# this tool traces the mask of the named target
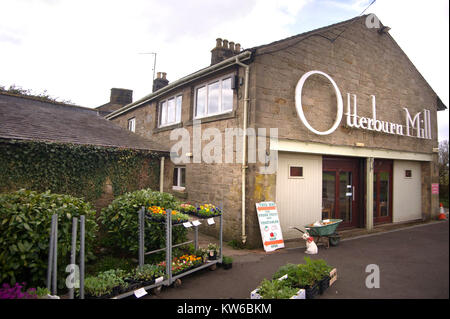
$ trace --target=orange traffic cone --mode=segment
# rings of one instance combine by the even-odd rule
[[[444,212],[444,208],[442,203],[440,203],[440,213],[438,217],[439,220],[445,220],[447,219],[446,216]]]

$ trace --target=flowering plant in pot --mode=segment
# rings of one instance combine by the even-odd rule
[[[4,283],[0,289],[0,299],[35,299],[37,298],[36,289],[34,288],[30,288],[25,291],[21,290],[25,287],[26,283],[20,283],[22,284],[17,283],[13,286],[11,286],[7,283]]]
[[[184,204],[180,204],[180,210],[182,213],[189,214],[195,214],[197,211],[196,207],[188,203],[182,203]]]
[[[212,217],[219,216],[222,214],[222,210],[218,207],[215,206],[211,204],[204,204],[197,207],[197,216],[204,218],[208,218]]]
[[[166,211],[164,207],[156,206],[150,206],[149,208],[148,206],[147,214],[152,220],[160,222],[165,222],[166,220]],[[172,210],[171,212],[172,218],[172,224],[176,224],[186,222],[188,221],[188,216],[176,210]]]
[[[208,259],[208,249],[204,248],[198,248],[194,253],[196,256],[201,258],[203,263],[205,263]]]
[[[211,260],[216,260],[218,255],[218,251],[219,249],[218,245],[211,243],[209,243],[207,248],[208,250],[208,259]]]

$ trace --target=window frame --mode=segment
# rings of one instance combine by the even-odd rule
[[[193,113],[193,119],[200,119],[229,113],[233,112],[234,106],[234,91],[232,82],[235,76],[234,72],[224,75],[210,80],[202,83],[194,87]],[[219,82],[219,99],[218,112],[214,113],[208,113],[208,95],[209,89],[208,91],[209,86],[215,82]],[[232,92],[231,99],[231,109],[223,111],[223,102],[222,98],[223,94],[223,81],[229,79],[230,79],[231,83],[230,88]],[[197,115],[197,96],[198,90],[203,87],[206,89],[205,96],[205,110],[204,115]]]
[[[410,169],[405,169],[404,172],[404,178],[407,179],[411,179],[413,178],[412,174],[412,170]],[[409,175],[408,177],[408,173],[409,171]]]
[[[136,117],[133,117],[128,119],[127,126],[128,130],[134,133],[135,133],[136,129]],[[130,128],[130,124],[132,124],[131,126]]]
[[[172,189],[178,191],[184,191],[186,188],[186,184],[185,182],[185,186],[181,186],[182,174],[179,173],[183,171],[184,171],[184,178],[186,182],[186,167],[184,166],[177,166],[175,167],[174,168],[174,173],[175,175],[175,170],[177,170],[177,185],[172,185]],[[173,178],[172,179],[173,181]]]
[[[304,166],[302,165],[293,164],[289,164],[288,167],[288,178],[291,179],[304,179],[305,177],[304,170]],[[292,176],[291,173],[291,167],[297,167],[301,168],[301,176]]]
[[[165,127],[181,123],[182,106],[183,100],[183,93],[179,93],[171,96],[158,102],[158,128]],[[169,100],[173,100],[172,99],[174,100],[174,114],[175,118],[173,122],[167,122],[168,118]],[[162,104],[166,102],[166,123],[164,124],[161,123],[162,117]],[[179,109],[179,118],[177,119],[178,110],[177,109],[177,98],[181,98]]]

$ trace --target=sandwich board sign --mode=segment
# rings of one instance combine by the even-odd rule
[[[264,250],[268,252],[285,247],[280,224],[278,216],[277,207],[274,202],[261,202],[256,204],[256,208]]]

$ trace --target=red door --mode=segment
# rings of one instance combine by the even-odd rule
[[[339,228],[357,227],[359,220],[359,196],[360,192],[359,185],[359,159],[349,158],[323,157],[323,171],[322,208],[323,217],[342,219],[343,221]]]
[[[373,192],[374,198],[373,205],[374,205],[373,210],[374,224],[387,223],[392,222],[392,189],[393,181],[392,183],[393,161],[391,160],[387,160],[375,159],[374,164],[374,179]]]

